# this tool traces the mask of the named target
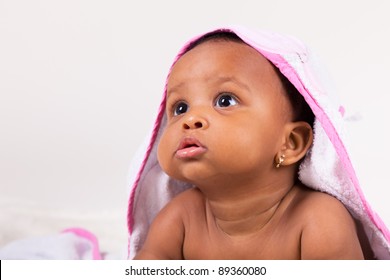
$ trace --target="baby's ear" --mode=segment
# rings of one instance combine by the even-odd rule
[[[312,143],[313,139],[313,132],[311,126],[306,122],[301,121],[297,122],[293,122],[286,125],[285,136],[284,150],[280,154],[284,154],[284,158],[283,165],[287,166],[293,164],[297,162],[303,158],[310,147]]]

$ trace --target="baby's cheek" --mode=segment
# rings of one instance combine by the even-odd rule
[[[164,138],[163,136],[162,136],[159,143],[158,142],[157,155],[157,159],[160,165],[163,167],[165,160]]]
[[[169,156],[173,153],[171,150],[172,148],[169,139],[169,135],[168,135],[165,130],[163,134],[161,137],[158,145],[157,154],[157,159],[162,169],[163,169],[166,173],[171,165],[170,162],[171,157]]]

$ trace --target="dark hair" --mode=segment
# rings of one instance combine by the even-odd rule
[[[287,79],[273,63],[271,63],[280,79],[293,109],[293,115],[294,121],[306,121],[312,128],[314,121],[314,115],[311,109],[306,102],[304,98],[291,82]],[[227,41],[240,43],[248,45],[238,36],[234,33],[228,30],[224,29],[220,29],[206,34],[198,39],[190,43],[184,51],[183,54],[206,42],[211,41]]]
[[[293,121],[306,121],[313,129],[314,121],[314,115],[311,109],[301,94],[292,83],[288,80],[286,76],[285,77],[275,65],[274,67],[276,72],[279,77],[286,92],[291,105],[293,109]]]
[[[228,30],[222,29],[218,29],[220,30],[213,31],[208,33],[204,35],[198,39],[190,43],[187,47],[184,52],[185,53],[191,50],[197,46],[209,41],[227,41],[241,43],[246,44],[241,38],[234,33]]]

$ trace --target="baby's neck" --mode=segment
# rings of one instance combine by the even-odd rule
[[[215,221],[217,228],[230,236],[241,236],[255,233],[261,231],[272,219],[277,212],[288,205],[291,196],[293,196],[294,188],[292,183],[284,185],[259,187],[243,193],[237,193],[217,199],[210,197],[205,194],[206,200],[207,214],[211,220]]]

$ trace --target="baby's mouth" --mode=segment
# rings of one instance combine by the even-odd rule
[[[207,151],[207,148],[202,145],[196,138],[192,137],[187,137],[183,138],[179,145],[178,149],[177,149],[175,154],[177,158],[182,159],[190,159],[195,158],[201,155]]]

